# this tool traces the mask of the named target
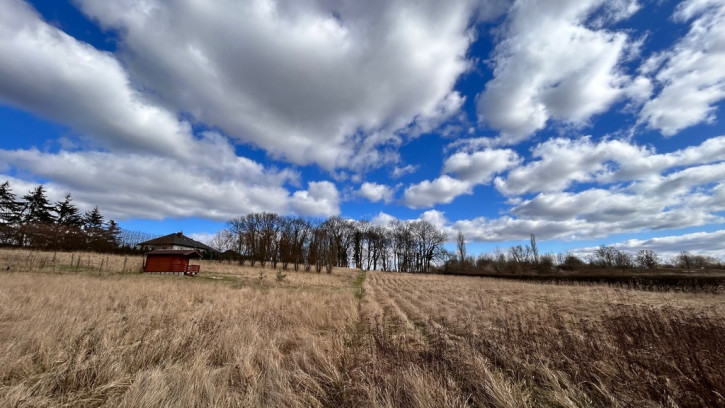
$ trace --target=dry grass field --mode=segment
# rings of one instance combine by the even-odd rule
[[[172,406],[327,407],[354,406],[393,407],[497,407],[580,406],[663,407],[725,406],[725,295],[637,291],[598,285],[551,285],[471,277],[427,276],[335,269],[332,274],[288,271],[279,280],[276,271],[205,261],[198,277],[138,274],[141,257],[40,253],[0,250],[0,383],[0,406],[117,406],[140,407]]]

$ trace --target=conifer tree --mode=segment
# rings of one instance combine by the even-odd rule
[[[5,181],[0,187],[0,244],[6,244],[13,245],[17,244],[17,239],[16,235],[17,229],[21,220],[21,213],[22,207],[15,195],[12,191],[9,182]]]
[[[32,190],[26,195],[22,197],[25,201],[25,206],[23,214],[23,222],[28,223],[34,223],[49,224],[55,221],[54,210],[47,197],[45,189],[43,185],[40,185]]]
[[[120,240],[121,230],[120,226],[113,220],[111,219],[108,223],[107,227],[105,231],[105,235],[107,243],[107,250],[114,250],[118,249]]]
[[[56,203],[55,208],[57,215],[55,233],[55,247],[62,250],[73,250],[84,249],[85,245],[85,238],[83,230],[81,228],[83,224],[83,219],[80,212],[73,202],[70,194],[66,194],[65,199]]]
[[[64,201],[56,203],[55,210],[57,214],[56,224],[69,227],[81,227],[83,224],[83,219],[78,209],[72,201],[71,194],[66,194]]]
[[[97,206],[90,210],[85,212],[83,218],[83,229],[85,233],[88,249],[99,251],[105,249],[106,245],[104,223],[104,219]]]

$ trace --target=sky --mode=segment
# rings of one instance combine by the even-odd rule
[[[684,250],[725,260],[725,3],[721,0],[658,1],[606,0],[507,1],[503,0],[402,1],[270,0],[241,1],[157,0],[0,0],[0,181],[8,180],[17,196],[42,183],[53,201],[70,193],[81,210],[95,207],[126,229],[162,234],[179,231],[202,240],[215,234],[232,217],[263,211],[286,215],[364,219],[383,225],[395,220],[427,220],[446,232],[452,243],[461,231],[472,255],[525,243],[535,233],[540,252],[568,252],[609,245],[628,250],[653,249],[668,257]]]

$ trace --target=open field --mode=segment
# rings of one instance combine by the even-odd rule
[[[93,256],[86,269],[63,269],[57,253],[54,268],[47,259],[41,268],[40,258],[54,254],[34,254],[33,267],[22,263],[30,254],[0,251],[0,266],[11,265],[0,277],[0,406],[349,406],[456,407],[615,406],[676,407],[725,405],[725,298],[721,294],[638,291],[599,285],[554,285],[472,277],[415,275],[335,269],[332,274],[288,271],[282,280],[273,271],[228,264],[202,264],[202,276],[190,277],[139,274],[130,267],[132,258],[104,256],[104,268],[93,267]]]
[[[400,373],[411,378],[409,386],[401,387],[393,400],[415,401],[425,397],[428,405],[490,406],[722,406],[725,402],[725,298],[719,295],[643,292],[601,286],[575,285],[551,285],[472,277],[417,276],[376,273],[368,273],[363,311],[379,347],[376,354],[389,356],[376,359],[381,366],[393,364],[392,369],[377,371]],[[392,376],[378,380],[385,384],[400,381]],[[427,384],[415,387],[413,378],[424,380]]]

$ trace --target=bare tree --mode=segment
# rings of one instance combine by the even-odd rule
[[[536,264],[540,263],[539,262],[539,254],[535,234],[532,233],[530,236],[530,245],[531,251],[533,258],[533,262]]]
[[[237,245],[234,233],[228,229],[224,228],[217,232],[211,240],[209,245],[221,252],[235,249],[236,245]]]
[[[692,255],[688,252],[684,250],[680,252],[676,258],[677,265],[689,271],[693,265],[693,255]]]
[[[636,264],[642,268],[648,269],[652,269],[656,268],[659,262],[658,255],[654,251],[649,249],[643,250],[638,251],[636,258]]]
[[[459,262],[462,266],[466,259],[466,246],[465,239],[463,234],[460,230],[457,235],[457,249],[459,261]]]

